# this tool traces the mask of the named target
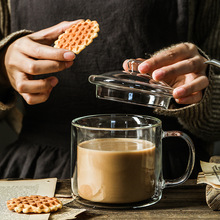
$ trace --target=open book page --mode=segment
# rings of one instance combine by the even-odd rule
[[[39,220],[45,220],[49,219],[49,214],[28,214],[18,213],[8,210],[7,206],[6,205],[7,200],[21,196],[39,195],[53,197],[55,192],[56,185],[57,179],[55,178],[48,178],[50,179],[46,179],[24,180],[19,180],[13,181],[9,180],[9,181],[0,180],[0,206],[1,214],[0,219],[3,220]]]

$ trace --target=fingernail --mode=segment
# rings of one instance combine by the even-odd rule
[[[138,68],[139,72],[142,73],[147,73],[149,69],[149,65],[147,63],[143,63],[139,65]]]
[[[184,96],[185,94],[185,89],[181,87],[177,87],[179,88],[174,89],[173,94],[174,98],[180,98]]]
[[[63,59],[69,60],[73,60],[75,58],[75,54],[73,52],[69,51],[67,52],[65,52],[63,56],[65,58]]]
[[[179,103],[180,103],[180,100],[179,99],[175,99],[176,102]]]
[[[153,79],[158,81],[163,79],[165,75],[165,72],[164,71],[160,69],[161,70],[155,70],[152,74]]]
[[[56,78],[52,78],[50,81],[51,86],[54,87],[58,84],[58,79]]]

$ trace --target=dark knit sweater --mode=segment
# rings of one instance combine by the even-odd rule
[[[94,73],[99,74],[112,70],[121,69],[122,62],[127,58],[143,57],[147,53],[151,54],[164,47],[177,43],[185,41],[194,43],[203,51],[211,58],[220,59],[220,39],[220,4],[218,0],[171,1],[165,2],[161,0],[137,1],[130,0],[120,1],[115,0],[103,1],[66,1],[66,5],[61,1],[47,1],[47,8],[38,0],[29,1],[26,5],[24,0],[19,2],[11,0],[11,15],[3,0],[0,5],[1,25],[1,36],[6,36],[0,43],[0,49],[4,49],[6,45],[25,34],[29,34],[31,30],[36,31],[53,25],[64,20],[73,20],[81,18],[97,20],[100,25],[99,37],[85,50],[77,57],[72,68],[56,75],[60,82],[51,95],[47,102],[34,106],[30,106],[24,103],[26,111],[19,140],[24,146],[33,145],[37,147],[51,148],[54,152],[58,149],[69,150],[70,140],[70,123],[73,118],[84,115],[102,113],[114,113],[118,112],[153,115],[162,119],[164,130],[182,130],[188,133],[194,140],[197,151],[197,162],[201,159],[207,160],[209,153],[209,148],[213,141],[220,139],[220,109],[219,102],[220,82],[219,71],[209,68],[208,75],[210,83],[209,87],[205,89],[203,99],[197,104],[182,106],[173,103],[168,110],[157,109],[153,110],[148,108],[96,99],[95,95],[94,86],[88,83],[88,76]],[[185,168],[181,168],[175,173],[175,162],[168,162],[170,154],[165,152],[165,159],[169,169],[168,176],[174,176]],[[6,111],[11,111],[6,99],[0,103],[2,118]],[[173,157],[177,160],[178,154],[182,154],[183,161],[179,159],[179,168],[184,162],[185,153],[179,150],[169,149],[175,152]],[[67,177],[63,174],[48,172],[48,176]],[[165,146],[175,145],[174,141],[165,141]],[[24,176],[40,177],[28,171]],[[57,17],[53,14],[59,11]],[[7,36],[10,31],[14,33]],[[25,140],[25,144],[21,141]]]

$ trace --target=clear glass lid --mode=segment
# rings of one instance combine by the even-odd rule
[[[99,75],[91,75],[89,78],[89,82],[96,85],[96,97],[98,98],[128,103],[152,107],[168,108],[172,94],[173,88],[172,88],[164,82],[158,81],[153,80],[151,76],[147,74],[142,74],[137,71],[139,64],[143,61],[134,60],[132,59],[127,61],[128,71],[115,71],[106,73]]]

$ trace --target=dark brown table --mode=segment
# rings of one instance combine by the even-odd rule
[[[174,188],[170,188],[164,189],[162,198],[160,202],[152,206],[146,208],[131,210],[111,210],[95,209],[82,206],[75,202],[72,202],[68,204],[69,207],[80,208],[86,208],[87,211],[77,216],[77,219],[81,219],[85,220],[90,219],[106,219],[110,220],[119,219],[127,220],[132,219],[132,220],[147,219],[159,219],[163,220],[170,219],[191,219],[195,220],[200,219],[204,219],[208,220],[213,219],[220,219],[220,211],[214,211],[209,208],[206,203],[205,194],[205,185],[197,185],[195,180],[187,180],[184,184]],[[71,194],[70,189],[70,180],[59,180],[57,184],[56,193],[59,194],[67,195]]]

